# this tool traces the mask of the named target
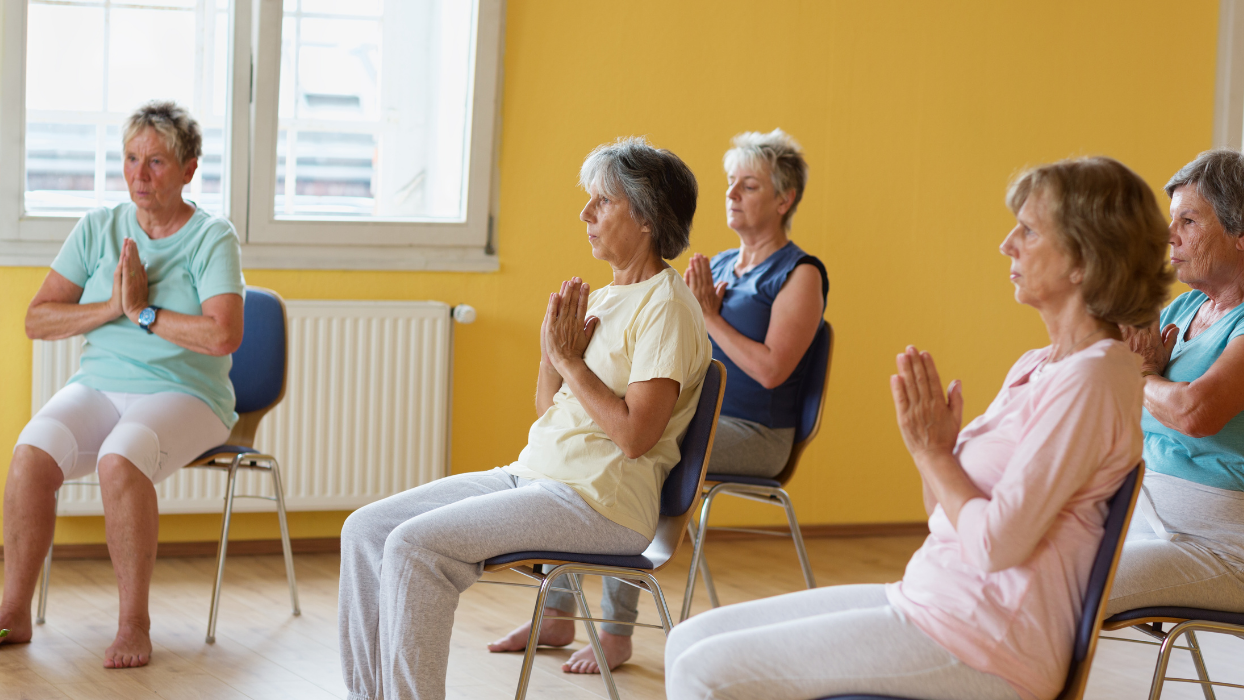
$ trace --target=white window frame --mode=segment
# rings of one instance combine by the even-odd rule
[[[1240,150],[1244,143],[1244,0],[1220,0],[1213,134],[1213,147],[1218,148],[1229,148]]]
[[[228,70],[231,80],[226,111],[225,150],[228,156],[222,186],[224,213],[235,225],[242,243],[242,263],[247,268],[496,271],[498,267],[494,224],[498,201],[499,105],[505,0],[476,0],[477,23],[473,48],[473,96],[470,119],[465,218],[464,222],[422,221],[277,220],[273,207],[276,177],[277,102],[283,9],[281,0],[231,0]],[[25,130],[25,70],[27,0],[0,0],[0,266],[47,266],[77,221],[77,216],[37,216],[24,214]]]

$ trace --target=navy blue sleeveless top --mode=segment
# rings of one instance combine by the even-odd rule
[[[807,264],[815,266],[821,274],[823,297],[827,299],[828,277],[824,265],[815,257],[808,255],[791,241],[739,278],[734,271],[740,249],[725,250],[712,258],[711,266],[714,283],[725,281],[727,286],[720,313],[730,325],[751,340],[763,343],[768,330],[773,302],[789,276],[798,265]],[[790,376],[779,386],[770,391],[740,369],[713,340],[713,358],[723,362],[727,369],[727,384],[720,414],[749,420],[776,429],[796,427],[798,418],[797,399],[809,370],[810,354],[806,352]]]

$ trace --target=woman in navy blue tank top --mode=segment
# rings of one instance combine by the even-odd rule
[[[711,260],[696,253],[683,277],[700,302],[715,357],[726,365],[728,380],[708,471],[772,478],[784,468],[792,448],[796,422],[796,398],[808,372],[808,351],[821,323],[828,291],[828,278],[823,264],[789,240],[791,220],[804,191],[808,170],[799,145],[779,128],[769,133],[746,132],[735,137],[723,161],[727,176],[726,209],[727,225],[739,235],[741,247],[720,253]],[[640,589],[605,577],[602,604],[605,618],[635,621]],[[632,656],[631,626],[604,623],[599,637],[612,669]],[[541,630],[540,645],[564,646],[574,639],[573,621],[546,619]],[[564,672],[599,673],[599,666],[590,645],[576,652],[563,666]],[[561,617],[572,615],[576,607],[572,594],[551,591],[546,600],[546,615]],[[495,651],[524,649],[531,628],[525,624],[489,647]]]

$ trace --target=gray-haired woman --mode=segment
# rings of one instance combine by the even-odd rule
[[[351,515],[343,527],[339,614],[343,673],[352,700],[444,698],[450,636],[458,595],[478,579],[482,561],[504,553],[533,550],[633,555],[644,551],[655,535],[662,482],[679,459],[679,441],[693,413],[712,354],[699,306],[678,275],[665,261],[686,249],[698,191],[693,174],[678,157],[638,139],[626,139],[594,149],[582,166],[580,179],[590,198],[581,215],[594,256],[612,266],[614,283],[593,292],[576,276],[551,295],[540,331],[541,358],[536,393],[537,414],[527,444],[514,463],[489,471],[453,475],[365,507]]]
[[[153,102],[137,110],[124,125],[124,173],[132,202],[87,213],[72,231],[27,311],[26,332],[33,339],[60,339],[82,334],[86,338],[79,370],[28,423],[17,441],[5,487],[4,551],[5,580],[0,626],[11,630],[4,643],[29,642],[32,633],[30,607],[40,564],[52,541],[55,521],[54,495],[64,481],[98,472],[104,507],[108,547],[120,594],[118,633],[105,652],[105,668],[145,666],[151,652],[148,595],[157,546],[158,512],[154,486],[205,451],[224,442],[237,418],[229,372],[232,352],[240,345],[243,329],[243,281],[237,235],[229,221],[208,214],[182,198],[182,188],[192,180],[201,151],[200,128],[185,110],[170,102]]]
[[[1109,614],[1142,607],[1177,606],[1244,612],[1244,154],[1230,150],[1206,151],[1176,173],[1164,188],[1170,197],[1170,258],[1180,281],[1193,288],[1163,309],[1160,321],[1148,329],[1129,334],[1129,343],[1143,360],[1145,485],[1123,550],[1108,607]]]

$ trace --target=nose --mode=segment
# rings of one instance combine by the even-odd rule
[[[580,220],[586,222],[590,222],[591,219],[590,210],[594,201],[594,197],[593,199],[589,201],[581,211],[579,216]]]
[[[1020,227],[1018,225],[1009,232],[1000,245],[999,249],[1001,254],[1012,258],[1016,257],[1015,252],[1014,239]]]
[[[728,185],[727,194],[727,198],[730,200],[738,200],[741,198],[740,189],[740,182],[735,182],[734,184]]]
[[[1173,221],[1168,225],[1169,241],[1171,245],[1176,245],[1178,236],[1178,230],[1176,222]]]

